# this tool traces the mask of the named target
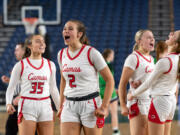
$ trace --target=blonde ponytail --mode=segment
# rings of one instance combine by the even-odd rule
[[[133,47],[133,51],[134,51],[138,50],[138,44],[136,42]]]

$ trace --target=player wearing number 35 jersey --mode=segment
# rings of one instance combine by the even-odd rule
[[[40,60],[35,60],[35,61],[28,58],[21,60],[21,87],[22,89],[21,96],[32,97],[39,98],[43,97],[47,97],[50,95],[49,88],[49,81],[52,71],[52,64],[54,69],[54,64],[48,60],[44,58],[43,58]],[[32,63],[34,62],[35,65],[36,61],[38,61],[41,63],[39,67],[35,67]]]
[[[39,135],[53,135],[53,111],[51,105],[51,101],[49,96],[51,95],[55,103],[57,109],[59,109],[59,93],[56,84],[56,69],[54,63],[46,59],[41,56],[45,49],[45,45],[43,37],[39,35],[34,35],[29,37],[26,41],[26,45],[31,51],[30,57],[25,58],[16,64],[13,69],[9,85],[7,89],[6,96],[7,112],[11,115],[14,111],[12,104],[11,106],[14,91],[18,82],[20,82],[21,86],[21,90],[20,94],[21,98],[18,104],[18,120],[20,135],[28,134],[31,135],[35,134],[36,126]],[[43,128],[45,124],[46,128]]]

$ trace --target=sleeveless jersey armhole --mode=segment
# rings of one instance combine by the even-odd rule
[[[137,61],[136,70],[139,66],[139,62],[140,64],[139,59],[138,55],[134,53],[136,55]]]
[[[60,53],[60,63],[62,63],[62,57],[64,48],[63,48]]]
[[[48,58],[47,62],[48,60],[49,70],[50,68],[50,72],[52,75],[52,70],[50,60]]]
[[[21,79],[24,69],[24,64],[22,59],[21,62],[21,72],[20,77]]]
[[[91,46],[88,50],[87,54],[88,60],[91,66],[95,66],[94,65],[91,60],[90,57],[90,52],[92,48]]]
[[[166,72],[163,73],[166,74],[170,72],[172,68],[173,63],[172,62],[171,58],[170,57],[166,57],[164,58],[168,58],[168,59],[170,63],[170,67],[168,71]]]

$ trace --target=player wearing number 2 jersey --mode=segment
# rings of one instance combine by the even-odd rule
[[[76,57],[71,57],[72,52],[66,48],[60,51],[59,60],[60,58],[60,64],[61,70],[66,81],[67,80],[68,81],[66,86],[65,88],[64,95],[70,97],[84,96],[90,94],[99,90],[97,74],[92,63],[91,62],[90,57],[90,53],[93,57],[93,55],[97,56],[95,60],[99,60],[97,70],[99,71],[100,69],[105,67],[106,65],[102,59],[102,58],[99,52],[93,48],[89,46],[85,45],[83,45],[79,51],[78,50],[77,55],[74,56]]]
[[[101,127],[103,123],[103,119],[106,113],[107,109],[114,86],[114,81],[111,73],[107,66],[107,65],[100,53],[96,49],[84,44],[88,44],[87,39],[85,33],[85,28],[82,22],[75,20],[69,20],[65,25],[63,31],[63,35],[65,43],[68,47],[60,50],[58,54],[58,60],[60,67],[61,76],[60,91],[60,103],[61,123],[61,135],[80,135],[81,131],[81,127],[83,127],[85,135],[94,135],[98,134],[99,130],[96,126],[96,119],[97,121],[97,126]],[[106,86],[105,95],[101,105],[101,99],[99,95],[99,85],[98,81],[99,81],[97,72],[101,72],[100,73],[106,82]]]
[[[14,66],[10,80],[9,87],[8,85],[6,96],[7,112],[11,114],[15,111],[12,105],[11,105],[14,89],[18,82],[20,81],[21,87],[21,93],[20,91],[21,98],[18,104],[18,115],[19,131],[20,135],[34,135],[37,126],[38,134],[43,135],[53,135],[53,111],[51,106],[51,102],[49,97],[50,93],[55,103],[57,110],[59,107],[59,101],[58,90],[56,84],[56,69],[54,63],[46,59],[41,56],[45,49],[45,45],[43,37],[39,35],[33,35],[28,38],[25,43],[28,48],[29,48],[31,53],[30,56],[24,59],[19,62]]]

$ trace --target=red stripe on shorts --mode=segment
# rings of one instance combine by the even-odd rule
[[[139,112],[140,112],[138,106],[138,102],[137,104],[138,100],[135,104],[131,105],[130,109],[129,110],[129,119],[131,119],[135,117],[136,116],[138,116]]]
[[[153,103],[153,99],[152,99],[149,111],[148,118],[149,121],[160,124],[164,124],[164,122],[161,122],[155,108]]]
[[[20,111],[18,117],[18,121],[17,121],[19,125],[21,123],[23,116],[22,110],[23,108],[24,100],[23,98],[21,105]]]

